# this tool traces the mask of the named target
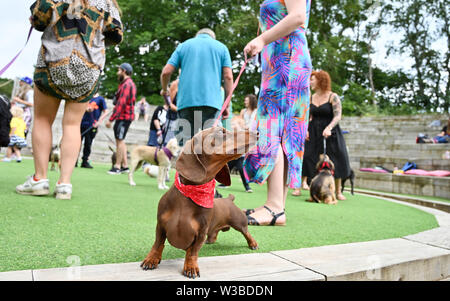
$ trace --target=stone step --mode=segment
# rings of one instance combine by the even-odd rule
[[[395,167],[402,168],[404,164],[408,161],[413,162],[417,164],[417,168],[429,171],[438,170],[450,170],[450,160],[436,159],[426,159],[410,157],[408,160],[402,157],[398,158],[390,157],[371,157],[365,156],[363,157],[351,157],[351,163],[358,163],[358,168],[373,168],[376,166],[381,166],[388,169],[393,170]]]
[[[366,189],[370,189],[387,192],[394,193],[440,197],[450,199],[450,177],[440,177],[424,176],[406,175],[386,173],[380,173],[364,172],[354,169],[355,175],[355,186]]]
[[[211,257],[200,257],[198,261],[201,273],[201,277],[194,279],[189,279],[181,275],[184,259],[162,260],[158,268],[154,270],[144,271],[139,267],[140,262],[83,266],[76,267],[18,271],[0,273],[0,281],[190,281],[323,281],[432,281],[446,279],[450,274],[450,251],[446,248],[429,245],[420,242],[420,238],[413,236],[409,239],[403,238],[325,246],[283,251],[274,251],[269,253],[234,255]],[[447,237],[449,232],[447,228]]]
[[[387,197],[388,198],[419,205],[422,206],[437,209],[445,212],[450,213],[450,202],[446,202],[440,201],[430,200],[425,197],[417,197],[409,196],[377,191],[369,190],[365,189],[355,188],[354,191],[356,193],[361,193],[367,195]],[[350,188],[347,188],[344,190],[350,192]]]

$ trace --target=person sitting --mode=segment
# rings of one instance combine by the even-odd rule
[[[434,143],[448,143],[450,139],[450,119],[449,117],[447,125],[443,127],[442,131],[436,136],[434,138]]]
[[[139,120],[140,117],[143,116],[146,123],[148,122],[148,108],[149,106],[147,102],[145,97],[142,97],[140,101],[138,102],[136,106],[137,108],[136,120]]]

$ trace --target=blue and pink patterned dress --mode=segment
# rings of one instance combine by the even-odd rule
[[[304,27],[300,27],[289,35],[265,46],[262,52],[262,79],[256,119],[259,138],[257,146],[248,153],[244,162],[244,172],[249,182],[264,183],[274,167],[280,143],[288,161],[288,176],[286,185],[293,189],[301,187],[302,165],[304,150],[304,144],[308,127],[310,92],[310,77],[312,70],[312,66],[306,37],[305,33],[308,25],[311,0],[306,0],[307,15]],[[260,9],[260,21],[263,31],[268,30],[274,26],[288,14],[284,0],[265,0]]]

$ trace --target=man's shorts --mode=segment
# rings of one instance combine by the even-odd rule
[[[124,140],[126,136],[128,130],[131,123],[131,121],[127,120],[116,120],[115,124],[114,125],[114,134],[116,139],[119,140]]]

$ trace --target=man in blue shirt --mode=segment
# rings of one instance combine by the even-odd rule
[[[169,59],[161,74],[161,86],[162,84],[161,96],[169,95],[168,86],[171,76],[176,70],[181,69],[179,80],[177,99],[178,115],[178,128],[176,136],[181,147],[199,131],[212,126],[215,119],[222,108],[224,99],[222,92],[221,94],[222,79],[226,97],[231,93],[233,78],[231,60],[228,48],[222,43],[216,40],[214,32],[210,29],[201,29],[194,38],[189,39],[178,46]],[[229,114],[228,107],[224,112],[222,118],[226,119]]]
[[[81,124],[81,138],[84,143],[83,153],[81,167],[86,168],[93,168],[88,161],[91,151],[92,144],[95,137],[97,133],[97,129],[104,119],[108,113],[107,106],[104,98],[97,93],[90,101],[87,109],[83,117]]]

